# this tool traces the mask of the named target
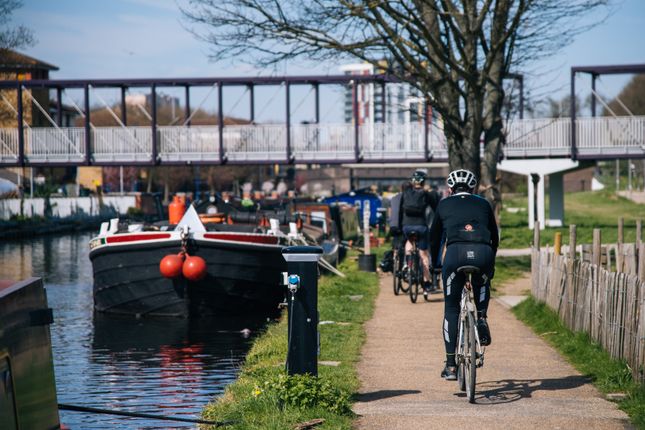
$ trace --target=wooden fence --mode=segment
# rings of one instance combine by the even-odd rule
[[[558,314],[565,325],[572,330],[585,332],[614,358],[626,360],[636,381],[645,382],[645,243],[605,245],[606,257],[603,261],[600,240],[600,232],[594,234],[595,242],[590,253],[586,252],[584,247],[575,247],[575,226],[573,226],[570,242],[574,244],[574,249],[563,249],[563,255],[556,248],[544,249],[534,248],[532,254],[532,294],[537,300],[545,303]],[[612,271],[613,266],[619,270]]]

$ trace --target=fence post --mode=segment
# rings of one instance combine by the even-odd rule
[[[577,235],[577,228],[575,224],[571,224],[569,228],[569,258],[573,261],[574,261],[576,257]]]
[[[557,232],[555,233],[554,242],[554,254],[558,256],[561,255],[562,234],[561,232]]]
[[[596,265],[596,266],[600,267],[601,263],[601,230],[597,228],[593,230],[593,235],[592,258],[592,264]]]
[[[623,268],[624,262],[623,250],[624,236],[624,218],[619,216],[618,221],[618,232],[617,245],[616,266],[616,271],[620,273],[624,271],[624,266]]]
[[[641,268],[642,254],[641,250],[642,238],[642,220],[638,219],[636,222],[636,243],[635,247],[636,257],[636,273],[641,274]]]
[[[540,224],[538,220],[535,220],[534,225],[534,227],[533,248],[538,251],[540,250]]]
[[[569,235],[570,235],[569,242],[570,240],[569,258],[566,259],[566,280],[564,284],[565,291],[563,291],[563,298],[566,297],[566,302],[563,310],[558,309],[558,312],[562,319],[570,326],[573,322],[575,317],[574,313],[575,309],[574,303],[575,299],[575,258],[576,252],[575,252],[577,236],[576,238],[577,231],[575,225],[571,225]],[[553,265],[558,264],[558,263],[554,257]]]
[[[640,219],[639,218],[636,222],[636,242],[637,248],[640,248],[640,245],[642,241],[642,220]]]
[[[638,266],[638,275],[639,279],[643,282],[645,282],[645,243],[641,242],[639,246],[638,255],[639,255]],[[645,318],[645,315],[641,315],[641,318]],[[641,294],[643,294],[642,291]]]
[[[289,312],[287,370],[290,375],[307,373],[317,377],[317,358],[319,346],[318,337],[318,311],[317,307],[318,261],[322,254],[322,248],[314,246],[292,246],[283,249],[282,254],[287,263],[288,273],[287,284],[290,295],[288,307]]]

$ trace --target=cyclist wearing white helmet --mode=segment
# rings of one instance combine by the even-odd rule
[[[466,265],[477,266],[480,270],[479,274],[473,276],[474,297],[478,313],[477,326],[481,344],[488,345],[492,342],[486,319],[490,295],[490,280],[494,274],[495,257],[499,243],[497,224],[490,204],[483,198],[473,193],[477,184],[477,180],[474,174],[468,170],[460,169],[450,173],[446,182],[452,192],[451,196],[442,200],[438,205],[430,232],[432,261],[438,261],[442,243],[446,246],[442,264],[442,277],[444,288],[445,305],[443,329],[446,353],[446,365],[440,376],[448,380],[457,379],[455,358],[460,300],[465,279],[464,273],[456,273],[457,268]]]
[[[437,291],[437,286],[431,284],[429,271],[430,265],[430,261],[428,247],[428,222],[426,217],[429,208],[434,212],[441,197],[434,191],[428,191],[423,188],[428,175],[422,171],[417,169],[413,174],[410,180],[411,186],[405,189],[402,194],[400,215],[401,218],[400,223],[403,232],[406,239],[413,231],[418,236],[418,240],[417,244],[422,262],[423,275],[424,281],[424,295]],[[406,254],[410,253],[412,248],[410,244],[406,241],[405,248]]]

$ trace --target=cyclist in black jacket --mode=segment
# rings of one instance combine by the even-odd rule
[[[430,232],[432,261],[436,261],[441,251],[442,242],[446,245],[442,263],[442,276],[444,288],[445,305],[443,330],[446,352],[446,365],[440,376],[448,380],[456,380],[455,348],[456,348],[460,300],[466,275],[456,272],[458,267],[466,265],[478,266],[481,273],[473,276],[472,281],[478,316],[477,327],[481,344],[488,345],[492,342],[486,319],[490,295],[490,281],[494,274],[495,257],[499,243],[499,236],[496,222],[491,206],[484,198],[473,194],[477,181],[474,174],[467,170],[460,169],[450,173],[446,181],[453,194],[439,203]]]
[[[438,193],[424,189],[424,186],[427,176],[423,171],[416,170],[410,180],[411,186],[403,190],[400,205],[400,223],[403,232],[406,238],[414,231],[418,238],[417,245],[422,262],[424,295],[437,290],[437,285],[431,285],[429,273],[430,263],[428,247],[428,223],[426,219],[426,215],[429,207],[434,212],[440,199]],[[412,248],[408,241],[405,245],[406,255],[410,253]]]

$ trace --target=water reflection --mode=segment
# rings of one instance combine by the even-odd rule
[[[32,276],[44,277],[50,306],[54,311],[54,323],[51,328],[58,397],[59,402],[94,407],[190,418],[197,417],[203,406],[236,377],[239,366],[249,347],[250,339],[244,329],[250,329],[253,334],[262,327],[263,321],[233,320],[135,320],[93,315],[92,276],[87,244],[91,233],[49,237],[0,244],[0,279],[22,279]],[[129,418],[61,411],[61,420],[72,429],[144,429],[195,428],[195,425],[165,421]]]

